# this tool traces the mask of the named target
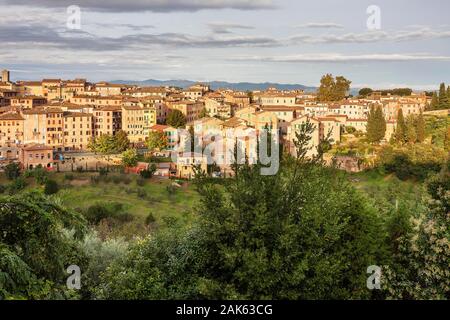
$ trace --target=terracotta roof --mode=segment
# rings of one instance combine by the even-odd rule
[[[12,113],[5,113],[0,115],[0,120],[24,120],[24,119],[20,114],[11,112]]]
[[[158,124],[151,126],[150,129],[153,130],[162,132],[163,131],[166,129],[170,128],[172,127],[165,125]]]
[[[25,147],[24,145],[23,150],[28,151],[33,151],[48,150],[52,150],[54,149],[50,146],[48,146],[41,144],[34,144],[26,146]]]

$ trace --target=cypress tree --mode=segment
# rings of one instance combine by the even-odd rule
[[[386,131],[386,123],[383,112],[381,106],[378,106],[376,112],[376,123],[377,141],[380,141],[384,139]]]
[[[425,139],[425,122],[422,111],[421,111],[417,119],[416,123],[416,127],[417,141],[419,142],[423,142]]]
[[[417,136],[415,126],[415,120],[413,116],[409,116],[407,119],[406,124],[406,138],[407,142],[411,143],[415,143],[417,139]]]
[[[447,105],[447,108],[450,109],[450,86],[448,86],[447,89],[447,103],[448,101]]]
[[[375,142],[376,140],[376,135],[375,133],[376,129],[376,125],[375,120],[376,122],[375,112],[375,108],[372,106],[370,109],[368,116],[367,125],[367,138],[369,142]]]
[[[438,109],[447,109],[448,107],[448,101],[447,92],[446,88],[445,83],[441,83],[439,91],[439,102]]]
[[[405,121],[402,110],[403,109],[399,108],[397,118],[397,125],[395,133],[395,138],[398,143],[403,143],[405,142],[406,130],[406,126]]]
[[[436,92],[434,92],[432,98],[430,106],[430,110],[437,110],[439,106],[439,100],[438,96]]]

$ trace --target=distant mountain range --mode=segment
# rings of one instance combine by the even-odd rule
[[[277,88],[279,90],[291,90],[300,89],[306,92],[311,92],[316,91],[317,87],[311,87],[299,84],[285,84],[265,82],[266,83],[256,83],[244,82],[234,83],[222,81],[214,81],[210,82],[203,82],[201,83],[209,84],[212,90],[216,90],[220,88],[226,88],[239,91],[265,90],[271,87]],[[159,80],[149,79],[144,81],[122,80],[118,80],[110,81],[111,83],[122,84],[129,84],[141,86],[172,86],[176,87],[187,88],[199,82],[198,81],[182,80]]]

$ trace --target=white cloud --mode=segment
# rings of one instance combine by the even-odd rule
[[[208,24],[208,27],[215,33],[219,34],[223,34],[232,33],[232,30],[237,29],[254,29],[254,27],[242,24],[235,23],[219,22],[212,22]]]
[[[2,0],[4,3],[12,5],[24,5],[38,7],[46,7],[50,8],[61,7],[67,7],[75,4],[83,8],[99,11],[116,12],[129,12],[144,11],[163,12],[186,11],[197,11],[207,9],[228,9],[249,10],[266,9],[273,8],[272,0],[126,0],[110,0],[106,1],[92,0],[79,0],[75,1],[71,0],[41,0],[37,1],[33,0]]]
[[[334,53],[316,53],[312,54],[303,54],[279,56],[257,56],[237,57],[232,60],[276,62],[297,63],[336,63],[359,62],[391,62],[414,61],[450,61],[450,56],[441,56],[425,54],[361,54],[357,55]]]
[[[301,24],[294,27],[301,28],[313,28],[326,29],[335,28],[342,29],[344,26],[341,24],[339,24],[331,22],[309,22],[311,23]]]

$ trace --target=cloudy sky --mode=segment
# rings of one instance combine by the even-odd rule
[[[202,81],[222,80],[226,81],[275,82],[317,85],[322,74],[330,72],[336,75],[343,75],[352,80],[354,87],[369,86],[383,88],[407,85],[419,89],[434,89],[441,81],[450,82],[450,1],[444,0],[300,0],[108,0],[0,0],[0,68],[11,69],[13,79],[40,79],[44,77],[87,78],[92,81],[110,80],[183,79]],[[368,15],[367,8],[373,4],[380,8],[380,29],[370,30],[367,26]],[[67,28],[67,22],[71,16],[66,8],[77,4],[81,10],[81,29]]]

